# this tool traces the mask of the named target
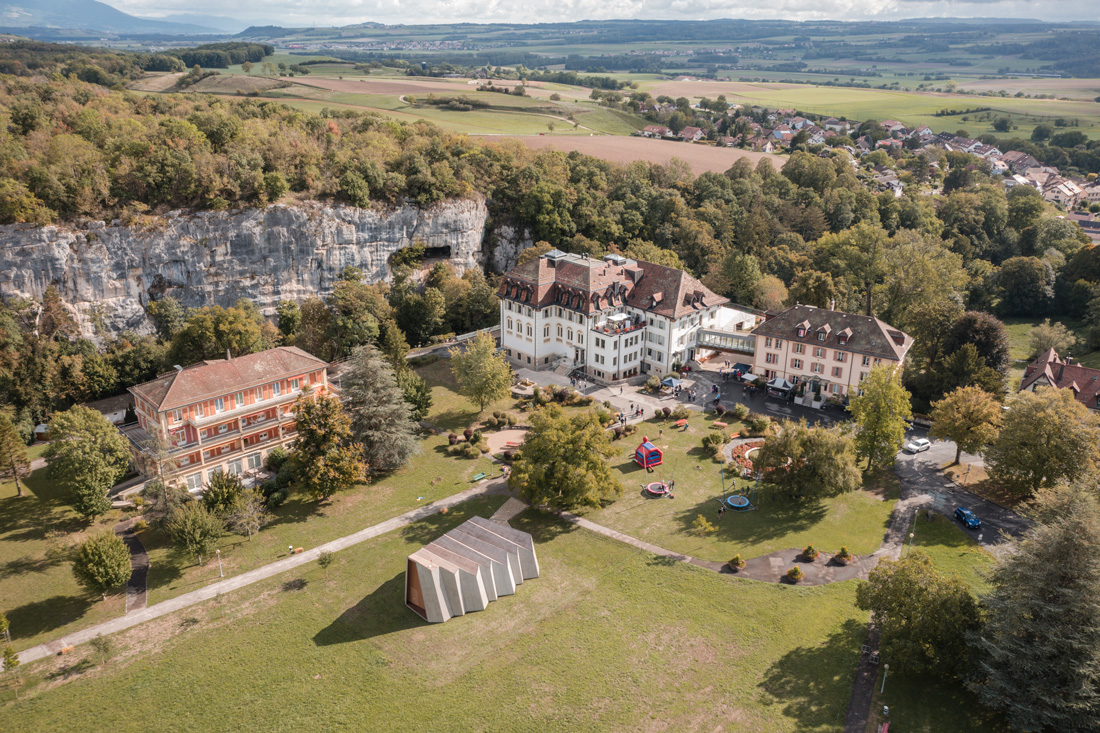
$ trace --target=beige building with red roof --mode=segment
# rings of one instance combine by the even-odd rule
[[[1061,359],[1052,347],[1026,367],[1019,391],[1034,391],[1041,387],[1053,387],[1073,390],[1076,400],[1095,412],[1100,410],[1100,370],[1073,363],[1072,359]]]
[[[900,368],[913,342],[912,337],[872,316],[846,313],[807,305],[796,305],[770,317],[754,329],[755,344],[753,373],[769,379],[780,378],[794,384],[804,383],[820,386],[822,394],[841,398],[852,392],[874,367],[887,364]]]
[[[137,467],[148,476],[156,474],[157,442],[168,449],[161,457],[163,474],[170,480],[183,481],[191,491],[199,491],[217,470],[237,474],[260,468],[269,450],[292,443],[296,436],[293,402],[304,393],[327,394],[327,363],[296,347],[280,347],[253,354],[221,360],[209,360],[175,369],[151,381],[129,388],[139,423],[124,427]]]
[[[647,373],[667,374],[675,363],[685,363],[695,358],[697,330],[715,323],[720,306],[728,302],[682,270],[631,259],[612,254],[600,259],[554,250],[514,268],[503,277],[498,293],[501,299],[501,347],[514,364],[537,370],[563,368],[580,370],[592,380],[608,383]]]

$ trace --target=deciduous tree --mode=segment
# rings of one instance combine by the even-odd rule
[[[945,576],[938,572],[927,555],[917,550],[907,558],[899,560],[884,559],[857,588],[856,603],[860,609],[872,612],[876,624],[881,630],[881,649],[883,656],[899,669],[918,674],[954,675],[966,671],[968,657],[961,651],[966,648],[968,636],[980,628],[980,615],[977,601],[964,581],[955,576]]]
[[[988,577],[993,590],[984,600],[987,621],[975,645],[979,663],[975,687],[982,702],[1002,712],[1013,729],[1023,731],[1095,731],[1100,721],[1100,562],[1100,512],[1093,487],[1051,489],[1040,493],[1032,516],[1035,521],[1022,540],[1011,541],[1015,551],[1006,552]]]
[[[1097,417],[1083,404],[1076,399],[1072,389],[1039,388],[1034,391],[1020,392],[1009,400],[999,437],[984,453],[991,477],[1017,493],[1025,494],[1085,475],[1096,462],[1100,440],[1100,429]]]
[[[509,394],[512,380],[512,370],[504,356],[497,347],[493,338],[487,333],[481,332],[461,346],[450,349],[451,368],[462,393],[478,404],[480,413],[488,404]]]
[[[765,481],[772,484],[792,498],[798,497],[812,501],[857,489],[861,484],[862,477],[858,467],[855,443],[850,433],[839,428],[810,427],[804,418],[798,422],[785,421],[777,432],[766,440],[754,460],[754,467],[763,471]]]
[[[861,393],[850,399],[849,408],[857,424],[856,443],[859,454],[868,459],[868,469],[875,467],[883,468],[892,465],[898,451],[903,445],[908,420],[912,414],[909,392],[902,386],[899,373],[889,364],[873,368],[859,386]]]
[[[224,526],[222,520],[208,510],[201,502],[190,501],[172,512],[166,524],[166,529],[178,548],[196,557],[199,565],[204,565],[203,557],[212,553],[216,546],[218,539],[224,534]]]
[[[531,505],[545,505],[555,509],[570,509],[583,506],[596,507],[609,503],[620,495],[623,489],[606,460],[617,453],[594,411],[567,416],[558,405],[552,404],[535,410],[530,419],[531,427],[509,476],[509,486]]]
[[[1029,343],[1033,357],[1038,356],[1052,349],[1060,355],[1065,356],[1067,352],[1077,341],[1075,334],[1060,322],[1051,323],[1051,319],[1047,318],[1042,322],[1033,328],[1029,337]]]
[[[131,456],[126,439],[100,412],[78,405],[54,416],[50,428],[53,439],[45,453],[50,478],[68,491],[76,511],[88,519],[104,514],[111,508],[106,493],[125,473],[131,461]]]
[[[93,535],[83,542],[75,551],[72,569],[78,583],[87,590],[101,595],[105,599],[108,593],[124,585],[130,578],[132,571],[129,551],[121,537],[108,530]]]
[[[1003,322],[988,313],[977,311],[967,311],[960,316],[951,327],[943,351],[948,354],[954,353],[965,344],[972,344],[988,366],[1003,374],[1007,374],[1010,363],[1009,340]]]
[[[333,396],[321,395],[314,398],[307,394],[298,398],[295,407],[298,437],[293,455],[296,475],[303,488],[313,497],[322,501],[362,480],[366,469],[362,457],[362,446],[353,440],[350,421],[339,400]]]
[[[252,536],[259,532],[261,528],[272,519],[266,509],[263,495],[255,489],[247,489],[236,497],[231,511],[228,517],[228,526],[232,532],[246,535],[250,541]]]
[[[18,498],[24,495],[21,480],[30,473],[30,464],[26,451],[26,446],[8,415],[0,412],[0,480],[9,480],[14,482]]]
[[[998,436],[1003,411],[1000,402],[987,392],[977,386],[965,386],[956,389],[932,406],[932,425],[929,435],[934,438],[954,441],[956,445],[955,465],[959,463],[962,452],[977,453],[992,442]]]
[[[238,498],[246,491],[241,479],[238,475],[217,470],[210,477],[203,493],[202,500],[205,507],[216,516],[224,519],[230,514]]]

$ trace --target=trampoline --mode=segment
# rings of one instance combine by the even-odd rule
[[[748,497],[741,495],[731,495],[725,499],[726,505],[731,509],[737,511],[743,511],[748,509],[751,507],[751,503]]]
[[[670,491],[668,484],[662,481],[652,482],[644,486],[645,493],[651,496],[658,497],[662,497],[668,495]]]

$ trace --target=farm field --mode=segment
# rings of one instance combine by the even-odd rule
[[[638,432],[617,442],[622,452],[611,463],[625,488],[624,495],[609,507],[583,514],[588,519],[665,548],[711,561],[726,561],[739,552],[746,559],[789,548],[800,548],[812,543],[824,552],[837,552],[843,544],[854,554],[868,554],[880,547],[897,495],[892,474],[879,485],[812,504],[778,498],[766,487],[758,491],[753,512],[726,512],[720,519],[716,516],[720,498],[735,492],[728,477],[725,494],[720,471],[722,464],[704,453],[700,445],[715,418],[714,414],[692,414],[686,430],[674,429],[671,422],[648,420],[640,423]],[[633,452],[644,434],[664,452],[664,464],[648,474],[633,462]],[[642,493],[641,484],[658,480],[675,480],[675,499],[651,498]],[[689,531],[699,514],[717,526],[717,532],[700,538]],[[727,430],[735,433],[742,425],[732,422]]]
[[[560,136],[556,131],[553,135],[517,137],[515,139],[535,149],[552,149],[566,151],[575,151],[620,163],[629,163],[637,160],[666,166],[672,159],[679,159],[690,165],[696,175],[705,172],[724,173],[738,158],[745,157],[754,166],[762,159],[769,159],[776,169],[780,169],[787,159],[777,155],[727,148],[718,148],[708,145],[693,144],[636,137],[612,136]]]
[[[24,669],[22,699],[3,689],[0,725],[11,731],[45,730],[61,718],[70,729],[140,730],[148,721],[118,701],[140,699],[155,690],[186,689],[187,695],[158,695],[157,713],[179,730],[308,728],[324,720],[323,728],[469,730],[614,730],[660,728],[676,730],[833,731],[845,712],[866,617],[853,606],[854,583],[803,589],[738,580],[688,565],[664,562],[634,548],[527,511],[511,524],[534,535],[542,573],[480,612],[427,626],[403,605],[405,555],[473,514],[489,516],[504,497],[470,501],[449,512],[338,553],[327,574],[313,564],[113,637],[114,656],[106,666],[85,646],[69,658],[53,658]],[[423,691],[411,705],[410,691]]]

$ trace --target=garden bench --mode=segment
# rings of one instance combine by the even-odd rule
[[[471,477],[471,482],[475,482],[487,477],[489,475],[485,472],[481,472]]]
[[[688,423],[688,419],[680,419],[674,423],[674,427],[680,428],[682,427],[686,427]]]
[[[714,427],[723,428],[724,428],[728,427],[728,423],[719,421],[715,421],[713,424]]]

